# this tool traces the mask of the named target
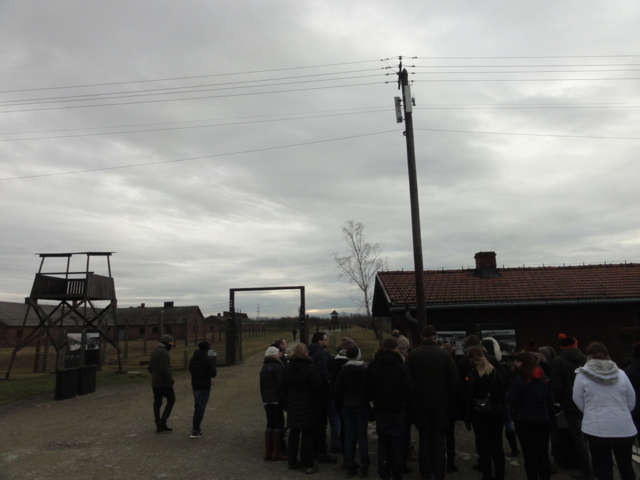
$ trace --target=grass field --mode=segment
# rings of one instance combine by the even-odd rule
[[[13,349],[7,348],[0,349],[0,406],[37,396],[48,396],[52,398],[55,387],[55,350],[50,348],[49,373],[43,372],[34,373],[36,346],[28,346],[19,351],[13,366],[9,381],[4,379]],[[118,373],[116,349],[109,345],[106,350],[106,363],[98,373],[96,381],[98,386],[123,385],[148,381],[149,374],[146,366],[140,363],[148,361],[151,351],[157,346],[157,341],[147,341],[147,352],[144,352],[143,340],[129,342],[127,358],[124,354],[124,342],[120,345],[123,352],[121,356],[123,374]],[[372,330],[357,327],[349,331],[327,332],[330,341],[329,352],[334,355],[342,337],[348,336],[354,339],[362,351],[363,360],[368,362],[379,345]],[[293,340],[289,331],[283,331],[261,336],[256,336],[242,339],[242,357],[246,358],[265,350],[274,341],[279,338],[284,338],[289,344]],[[170,353],[175,376],[188,375],[188,362],[197,347],[190,345],[185,347],[183,342],[177,341],[178,345]],[[217,365],[223,366],[226,352],[224,341],[211,343],[211,348],[217,351]],[[42,351],[38,367],[42,366]]]

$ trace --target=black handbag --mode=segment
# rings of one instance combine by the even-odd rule
[[[497,370],[494,368],[493,372],[495,377],[492,380],[491,385],[487,394],[486,398],[480,398],[475,400],[474,409],[476,413],[481,415],[490,413],[492,410],[492,404],[490,398],[492,389],[495,382],[496,377],[498,374]]]
[[[489,396],[486,398],[475,399],[474,411],[478,414],[486,414],[491,412],[492,410],[492,404],[490,399]]]

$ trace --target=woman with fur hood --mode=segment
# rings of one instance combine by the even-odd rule
[[[586,436],[593,461],[594,471],[599,480],[613,480],[613,468],[612,451],[622,480],[636,480],[632,462],[632,445],[637,432],[631,414],[636,402],[635,392],[626,374],[610,359],[606,347],[598,342],[593,342],[586,348],[589,359],[585,365],[576,370],[576,377],[573,389],[573,399],[578,408],[583,412],[582,430]]]
[[[266,461],[271,460],[284,460],[288,457],[282,453],[282,441],[284,433],[284,402],[285,398],[284,381],[284,366],[281,360],[282,352],[278,347],[271,346],[266,351],[263,362],[263,366],[260,373],[260,389],[267,420],[267,426],[265,432],[265,440],[264,442],[265,450],[263,459]]]

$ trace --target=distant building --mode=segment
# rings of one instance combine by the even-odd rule
[[[26,303],[0,301],[0,348],[15,347],[21,339],[25,338],[41,325],[39,319],[34,309],[29,309],[29,314],[25,321],[25,316],[29,307]],[[82,325],[82,321],[76,316],[72,315],[64,320],[63,325],[70,328],[76,327]],[[53,305],[40,305],[45,313],[50,314],[56,306]]]
[[[480,252],[475,255],[476,269],[428,270],[424,273],[427,322],[448,335],[454,342],[471,333],[498,336],[504,351],[519,350],[532,338],[540,346],[547,345],[559,350],[558,333],[564,333],[577,338],[583,350],[591,341],[600,341],[607,346],[613,359],[623,364],[632,358],[631,346],[640,336],[640,264],[634,263],[554,267],[531,267],[497,268],[495,252]],[[411,335],[417,342],[415,275],[413,271],[382,271],[377,273],[373,302],[373,317],[389,317],[393,327]]]
[[[118,341],[124,341],[126,328],[129,340],[146,339],[158,339],[161,331],[165,334],[172,335],[177,341],[183,341],[185,345],[190,344],[196,344],[202,340],[211,338],[212,332],[206,323],[203,314],[198,306],[175,306],[173,301],[166,301],[162,307],[148,307],[143,302],[139,307],[117,308],[116,313],[118,328]],[[113,323],[111,319],[109,328],[113,329]]]
[[[155,340],[160,338],[160,330],[187,344],[195,344],[205,339],[211,340],[214,333],[218,333],[220,325],[224,325],[225,317],[204,317],[198,306],[175,306],[173,302],[165,302],[163,307],[148,307],[143,303],[138,307],[116,308],[116,316],[118,327],[116,332],[112,315],[108,316],[109,333],[122,342],[125,338],[125,331],[129,340],[144,339]],[[39,326],[39,320],[34,309],[31,308],[25,324],[25,317],[28,307],[26,303],[8,302],[0,302],[0,347],[15,347],[20,339],[26,338],[33,330]],[[64,329],[82,328],[83,321],[72,314],[61,323]],[[49,315],[55,307],[54,305],[38,304]]]

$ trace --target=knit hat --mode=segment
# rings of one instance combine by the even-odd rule
[[[281,350],[276,347],[270,347],[266,350],[265,357],[272,356],[278,357],[278,356]]]
[[[560,333],[559,336],[561,348],[563,350],[568,349],[577,348],[578,344],[578,342],[575,338],[568,336],[563,333]]]
[[[353,347],[349,347],[346,351],[346,357],[349,359],[361,360],[361,353],[359,348],[355,346],[351,346]]]
[[[173,344],[174,342],[174,340],[172,336],[168,335],[163,335],[161,338],[160,342],[163,343],[168,343]]]
[[[637,342],[632,345],[633,356],[637,358],[640,357],[640,342]]]
[[[208,351],[210,347],[209,343],[207,341],[203,341],[199,343],[198,346],[199,349],[204,351]]]
[[[407,338],[402,335],[399,335],[399,337],[397,337],[398,344],[398,348],[401,350],[408,350],[410,346],[410,344]]]
[[[534,339],[528,341],[527,345],[522,349],[525,351],[535,353],[539,353],[540,351]]]
[[[348,348],[357,346],[355,341],[352,338],[344,336],[341,341],[339,350],[344,350],[345,352]]]
[[[421,337],[426,338],[434,337],[438,335],[434,327],[427,325],[422,329],[421,333]]]

